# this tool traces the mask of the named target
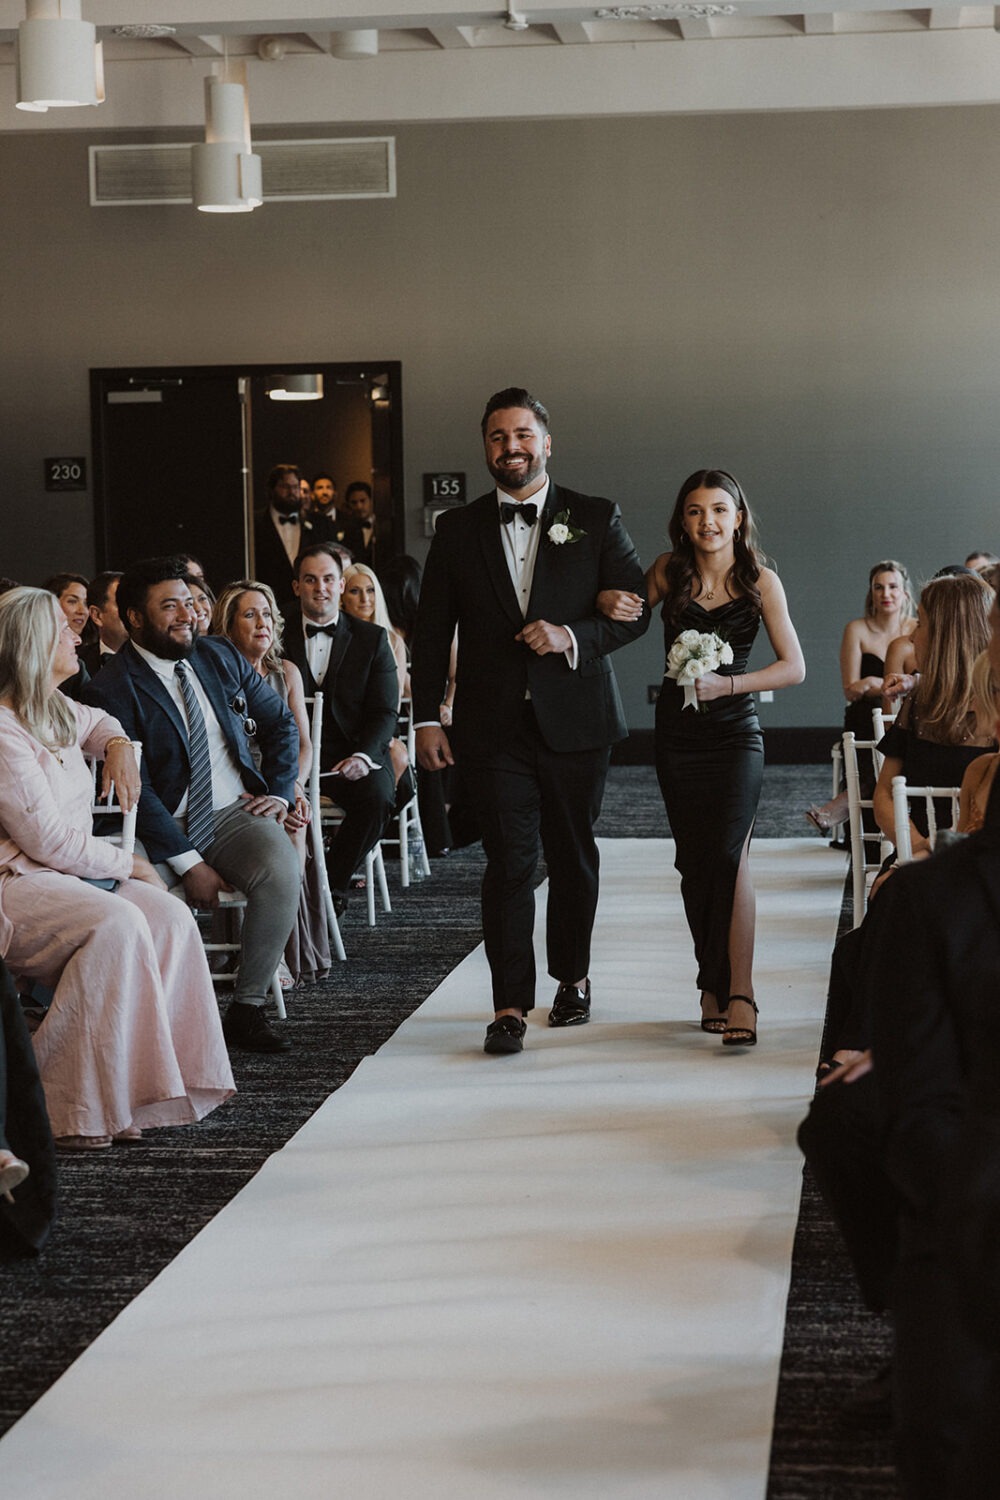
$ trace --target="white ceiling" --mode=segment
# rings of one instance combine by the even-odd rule
[[[256,128],[382,122],[989,103],[1000,101],[1000,46],[994,6],[967,6],[914,10],[888,0],[851,0],[831,12],[817,0],[724,0],[656,5],[582,5],[576,0],[515,4],[513,14],[485,0],[371,0],[361,12],[357,0],[234,0],[83,0],[83,17],[96,24],[105,49],[107,101],[97,109],[52,110],[43,117],[14,110],[13,41],[25,0],[0,0],[0,130],[197,128],[203,120],[202,77],[224,54],[248,60],[251,115]],[[341,33],[361,28],[378,30],[378,57],[344,62],[331,54]],[[135,35],[135,28],[169,27],[162,38]]]

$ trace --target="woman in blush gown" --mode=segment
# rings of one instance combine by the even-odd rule
[[[675,845],[685,910],[698,962],[702,1030],[721,1035],[724,1046],[755,1045],[757,1012],[752,975],[756,908],[748,864],[748,849],[759,797],[763,766],[763,744],[752,693],[798,684],[805,676],[804,661],[778,576],[761,562],[749,507],[739,483],[724,470],[702,468],[681,485],[668,527],[673,550],[658,557],[646,573],[649,606],[662,605],[667,653],[684,631],[719,634],[732,650],[732,661],[700,676],[694,684],[698,708],[686,707],[683,688],[665,676],[657,703],[655,736],[657,773]],[[749,655],[762,620],[776,658],[764,668],[748,672]],[[626,618],[639,602],[630,594],[611,592],[599,595],[598,605],[613,618]]]
[[[138,797],[139,777],[130,743],[116,720],[96,709],[68,701],[57,689],[75,670],[78,638],[51,593],[19,587],[0,598],[0,844],[0,952],[14,974],[55,988],[50,1008],[33,1041],[56,1145],[66,1150],[94,1150],[138,1138],[144,1128],[197,1121],[235,1091],[208,968],[194,917],[184,903],[169,895],[149,861],[92,835],[93,782],[83,752],[103,758],[106,791],[113,781],[126,811]]]

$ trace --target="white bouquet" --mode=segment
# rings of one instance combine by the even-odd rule
[[[695,684],[699,678],[733,662],[733,652],[728,642],[713,632],[699,632],[692,629],[681,633],[668,650],[665,676],[677,682],[684,690],[684,709],[691,707],[703,712],[706,707],[698,702]]]

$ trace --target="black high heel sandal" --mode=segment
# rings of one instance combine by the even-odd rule
[[[715,1035],[721,1034],[726,1030],[727,1022],[727,1007],[720,1007],[716,998],[717,1013],[714,1015],[705,1013],[703,1009],[700,1021],[700,1027],[703,1032]]]
[[[752,1029],[748,1027],[742,1027],[727,1025],[722,1034],[722,1045],[727,1046],[754,1046],[757,1042],[756,1026]],[[744,995],[730,995],[729,1002],[731,1008],[734,1001],[741,1001],[752,1007],[755,1017],[759,1014],[758,1006],[754,1000]]]

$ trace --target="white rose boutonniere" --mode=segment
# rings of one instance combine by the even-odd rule
[[[559,546],[576,541],[586,535],[584,531],[571,525],[570,513],[567,508],[556,515],[546,534],[549,542],[553,545]]]
[[[665,676],[677,682],[684,690],[684,709],[694,708],[699,712],[707,712],[707,706],[698,702],[695,685],[698,679],[722,665],[730,665],[734,659],[731,645],[716,633],[687,630],[679,635],[668,651]]]

